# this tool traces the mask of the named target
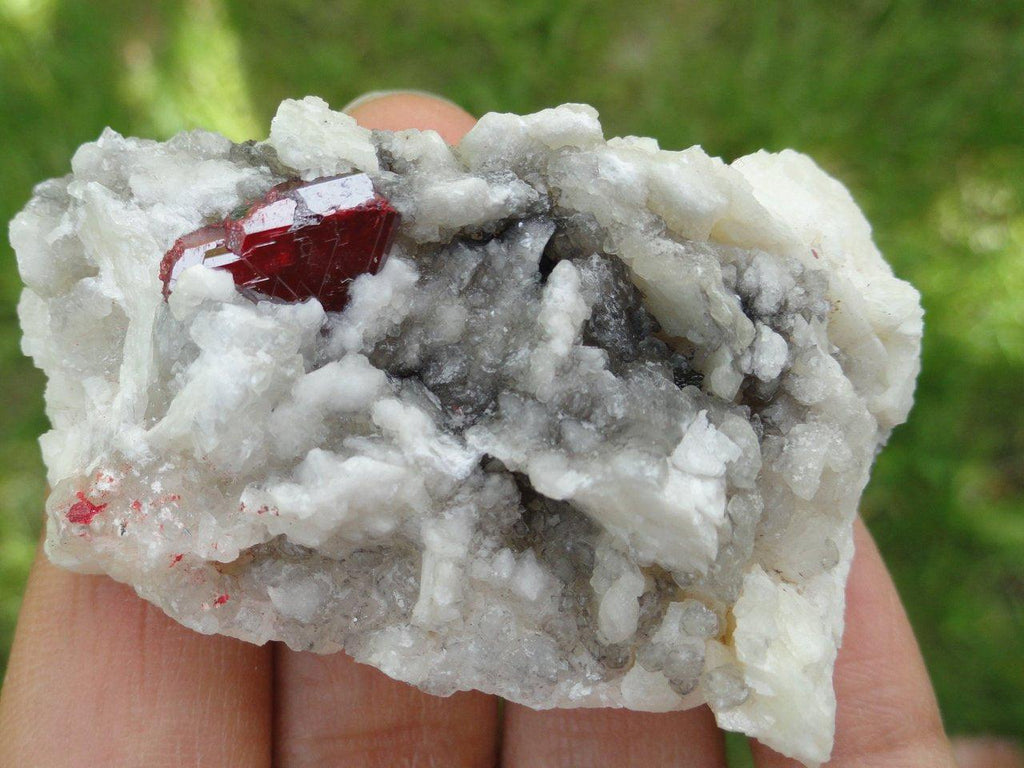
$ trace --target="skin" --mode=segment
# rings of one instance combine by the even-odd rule
[[[0,765],[21,766],[257,767],[496,766],[539,768],[578,766],[725,768],[723,739],[706,707],[682,713],[651,714],[617,710],[561,710],[540,712],[508,703],[502,712],[495,697],[472,691],[445,699],[432,697],[339,654],[328,656],[292,652],[280,644],[257,647],[228,638],[202,636],[187,630],[106,577],[76,575],[53,567],[41,553],[31,572],[0,702]],[[847,632],[835,669],[838,710],[836,744],[830,766],[837,768],[955,768],[955,761],[917,645],[891,579],[866,528],[856,522],[857,549],[847,590]],[[382,129],[433,128],[453,144],[474,124],[474,117],[450,102],[420,94],[389,94],[356,104],[350,111],[363,126]],[[1021,753],[1007,743],[977,741],[957,746],[960,768],[1022,768]],[[757,768],[795,768],[798,764],[754,743]]]

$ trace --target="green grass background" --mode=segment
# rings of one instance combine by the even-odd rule
[[[619,2],[586,0],[436,3],[408,0],[303,1],[179,0],[172,2],[0,0],[0,220],[7,220],[25,203],[35,182],[67,172],[72,151],[110,125],[124,133],[163,138],[184,127],[207,126],[237,139],[263,136],[278,100],[316,92],[338,108],[365,89],[408,87],[439,91],[474,111],[529,111],[567,101],[589,102],[600,110],[608,134],[652,135],[669,149],[698,143],[726,160],[757,149],[793,147],[809,153],[848,185],[875,226],[876,239],[900,275],[920,287],[927,312],[924,367],[914,411],[879,460],[862,509],[890,564],[920,639],[950,730],[1024,735],[1024,6],[1017,2],[863,0],[858,2]],[[45,483],[35,438],[48,427],[42,408],[43,378],[20,353],[15,308],[21,284],[6,240],[0,244],[0,655],[5,660],[38,528]]]

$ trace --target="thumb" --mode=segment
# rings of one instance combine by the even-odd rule
[[[384,130],[429,129],[437,131],[448,144],[456,144],[475,123],[475,118],[456,104],[441,97],[418,91],[381,91],[369,93],[350,102],[343,110],[356,119],[359,124],[367,128]]]

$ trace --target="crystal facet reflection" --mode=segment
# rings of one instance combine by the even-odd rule
[[[370,178],[365,173],[318,179],[308,183],[287,182],[277,186],[249,207],[242,217],[199,229],[178,239],[162,260],[160,272],[165,295],[169,295],[183,269],[197,265],[228,270],[238,287],[283,300],[296,301],[316,297],[328,311],[344,309],[350,282],[360,275],[379,271],[400,218],[388,201],[374,191]]]

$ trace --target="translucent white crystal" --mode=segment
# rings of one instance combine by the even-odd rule
[[[477,687],[535,707],[618,706],[660,711],[709,703],[722,726],[750,734],[810,766],[828,759],[836,710],[830,677],[843,624],[843,589],[852,554],[851,523],[875,453],[910,408],[922,327],[918,294],[891,273],[870,239],[870,228],[844,188],[803,155],[757,153],[728,165],[700,150],[661,151],[653,139],[604,139],[594,109],[572,104],[526,116],[486,114],[456,148],[431,132],[370,133],[317,98],[282,103],[266,143],[236,146],[207,132],[189,132],[162,144],[106,133],[76,153],[71,176],[43,183],[9,230],[26,286],[20,305],[25,350],[48,375],[47,408],[54,428],[41,439],[50,482],[47,553],[66,568],[111,574],[195,630],[325,652],[340,650],[436,694]],[[176,239],[239,208],[286,179],[312,178],[362,170],[404,217],[389,259],[379,274],[358,278],[343,312],[242,296],[228,273],[200,264],[180,270],[168,301],[162,297],[158,264]],[[79,495],[102,508],[87,524],[68,519]]]

